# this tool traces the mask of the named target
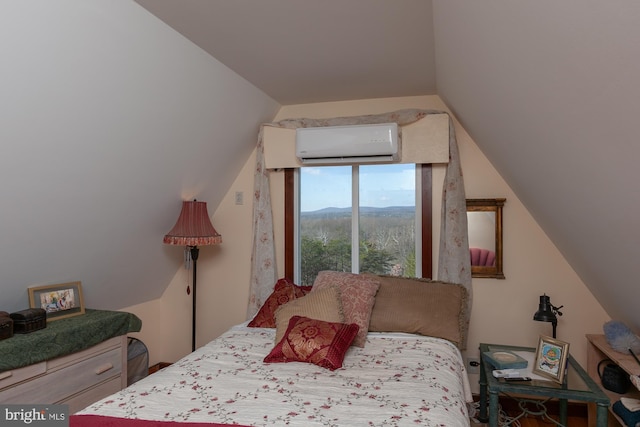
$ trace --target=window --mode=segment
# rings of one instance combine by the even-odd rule
[[[360,272],[366,271],[378,274],[388,274],[415,277],[431,277],[431,165],[392,164],[378,165],[305,167],[296,172],[288,169],[285,176],[285,219],[285,275],[304,285],[312,284],[318,272],[324,270]]]

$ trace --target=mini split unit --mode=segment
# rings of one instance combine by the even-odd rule
[[[379,124],[300,128],[296,130],[296,155],[303,164],[362,163],[391,162],[399,160],[398,130],[396,123]]]

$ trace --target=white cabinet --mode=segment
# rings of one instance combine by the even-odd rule
[[[127,386],[127,339],[126,334],[106,340],[97,345],[81,351],[21,368],[0,373],[0,404],[69,404],[69,412],[73,413],[106,396]]]

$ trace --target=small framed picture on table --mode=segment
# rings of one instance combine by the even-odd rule
[[[564,342],[553,338],[540,335],[537,347],[533,369],[533,373],[543,376],[561,384],[565,381],[566,366],[569,354],[569,343]]]
[[[51,321],[83,314],[85,313],[85,309],[81,282],[73,282],[60,284],[31,287],[28,290],[30,308],[43,308],[46,312],[47,320]]]

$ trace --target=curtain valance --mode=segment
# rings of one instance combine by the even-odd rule
[[[382,114],[322,119],[298,118],[263,124],[260,128],[256,156],[256,167],[254,175],[254,201],[253,224],[254,230],[251,263],[251,272],[250,295],[247,312],[248,319],[255,314],[270,294],[277,279],[273,225],[268,169],[265,162],[264,132],[267,127],[293,129],[303,127],[334,126],[385,123],[395,122],[401,127],[414,123],[430,115],[446,114],[448,118],[448,161],[443,188],[438,273],[438,280],[464,285],[468,292],[468,303],[464,330],[463,349],[465,346],[472,303],[471,271],[467,229],[466,200],[462,172],[453,122],[447,112],[434,110],[407,109]]]
[[[430,114],[419,120],[399,127],[400,152],[401,156],[397,163],[412,163],[435,164],[449,163],[449,116],[445,114]],[[296,130],[292,128],[265,126],[263,130],[265,168],[270,169],[295,168],[302,166],[301,162],[295,157],[295,148]]]

